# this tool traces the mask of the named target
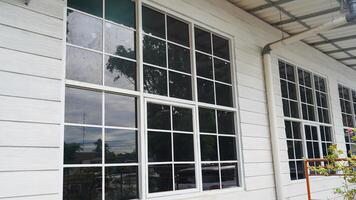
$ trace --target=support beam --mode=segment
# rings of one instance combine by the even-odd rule
[[[322,41],[311,43],[308,44],[312,46],[317,46],[327,44],[331,42],[333,43],[335,42],[339,42],[343,41],[348,40],[356,39],[356,35],[352,35],[343,37],[340,38],[328,39],[328,41]]]
[[[269,2],[266,4],[259,6],[256,7],[251,9],[247,10],[247,12],[253,12],[251,13],[255,12],[265,9],[276,6],[276,5],[280,5],[290,2],[295,1],[293,0],[281,0],[279,1],[273,2]]]
[[[337,59],[339,61],[344,61],[351,60],[355,60],[356,62],[356,56],[352,56],[354,57],[349,57]]]
[[[356,50],[356,47],[349,47],[351,48],[337,49],[338,50],[325,51],[324,53],[328,54],[339,53],[345,51],[351,51]]]
[[[278,26],[290,23],[295,22],[299,20],[303,20],[311,18],[316,17],[327,14],[335,12],[340,11],[340,8],[338,7],[334,7],[336,8],[327,9],[329,10],[324,10],[317,12],[301,16],[299,16],[294,19],[289,19],[280,21],[272,24],[274,26]]]

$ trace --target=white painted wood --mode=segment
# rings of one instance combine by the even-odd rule
[[[275,172],[273,172],[273,167],[272,163],[248,163],[244,165],[245,169],[245,176],[247,177],[251,177],[262,176],[271,175]]]
[[[30,147],[0,147],[0,163],[2,163],[0,167],[0,172],[5,171],[33,170],[59,170],[59,148],[40,148],[34,147],[36,148]]]
[[[64,22],[60,19],[54,18],[49,17],[45,15],[39,15],[38,13],[13,5],[0,1],[0,10],[3,12],[0,12],[0,24],[2,24],[17,28],[26,30],[37,33],[42,34],[61,39],[63,35],[63,28],[62,23]]]
[[[266,138],[248,137],[243,137],[242,140],[243,145],[244,149],[249,150],[271,150],[271,143],[270,138]]]
[[[241,122],[254,124],[263,125],[268,125],[268,119],[266,114],[254,113],[246,111],[241,110],[240,112],[241,116]]]
[[[0,71],[0,78],[5,84],[0,84],[0,95],[4,95],[21,97],[32,98],[42,99],[56,101],[60,101],[61,94],[60,93],[62,84],[60,80],[49,79],[40,77],[36,77],[32,76]]]
[[[274,186],[274,176],[272,175],[264,175],[266,176],[250,177],[246,177],[246,189],[249,190],[253,190],[265,188],[273,188]]]
[[[41,55],[53,58],[62,59],[62,41],[58,39],[52,38],[18,29],[2,25],[0,25],[0,47],[7,48],[24,52],[33,53],[31,54]]]
[[[242,110],[256,113],[263,114],[267,114],[267,111],[266,104],[262,102],[251,100],[250,99],[240,98],[239,102],[240,110]]]
[[[268,129],[268,126],[263,125],[259,125],[247,123],[241,123],[240,125],[241,129],[241,133],[243,136],[256,137],[265,137],[269,138],[270,137]]]

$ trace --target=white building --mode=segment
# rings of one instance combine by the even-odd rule
[[[0,0],[0,199],[38,200],[79,199],[195,199],[307,199],[303,159],[325,157],[327,146],[334,143],[345,150],[352,144],[345,135],[344,129],[356,126],[356,25],[353,21],[336,29],[287,45],[271,50],[271,66],[263,64],[262,50],[265,45],[296,33],[310,29],[340,16],[340,0],[281,0],[277,1],[261,0],[70,0]],[[337,177],[311,177],[311,187],[313,198],[321,199],[334,198],[333,189],[342,183]],[[275,27],[283,28],[283,33]]]

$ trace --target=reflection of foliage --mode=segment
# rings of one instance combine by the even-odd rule
[[[75,161],[75,156],[78,151],[82,151],[84,149],[82,149],[80,144],[78,143],[64,143],[64,163],[69,163],[73,161],[74,159]]]
[[[146,66],[144,66],[144,90],[148,92],[149,93],[163,95],[167,95],[167,75],[165,70],[160,69],[152,67]]]
[[[112,199],[134,199],[138,197],[137,182],[138,182],[137,171],[137,167],[133,167],[131,166],[129,167],[111,167],[107,168],[105,176],[106,184],[107,182],[106,190],[108,195],[107,198]]]
[[[127,153],[120,153],[118,154],[114,152],[110,151],[110,146],[109,148],[108,144],[105,144],[105,158],[106,162],[117,162],[122,163],[133,162],[137,162],[137,155],[136,148],[133,152]]]
[[[144,36],[143,43],[143,56],[144,62],[164,67],[166,67],[166,46],[164,41],[147,36]]]

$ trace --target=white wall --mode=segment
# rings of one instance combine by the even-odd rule
[[[24,0],[0,0],[0,139],[0,198],[17,197],[16,199],[59,199],[61,188],[60,166],[63,150],[59,148],[62,132],[60,124],[63,120],[63,63],[63,16],[64,0],[32,0],[28,7],[23,4]],[[193,195],[187,199],[275,199],[274,181],[269,130],[261,54],[261,49],[265,44],[280,38],[280,32],[274,29],[227,2],[222,0],[146,0],[160,8],[167,8],[177,15],[188,17],[219,31],[224,32],[234,37],[234,46],[239,98],[240,121],[239,125],[242,145],[243,179],[244,188],[205,192]],[[292,199],[305,199],[305,180],[290,182],[284,131],[278,75],[277,57],[281,57],[301,67],[323,75],[328,78],[337,143],[343,146],[342,125],[337,87],[338,81],[350,86],[355,86],[356,73],[314,49],[300,43],[274,51],[273,65],[279,118],[278,122],[280,131],[282,160],[285,194]],[[319,191],[312,197],[324,197],[332,194],[332,188],[336,183],[335,178],[312,181],[313,191]],[[172,199],[185,198],[176,196]]]

